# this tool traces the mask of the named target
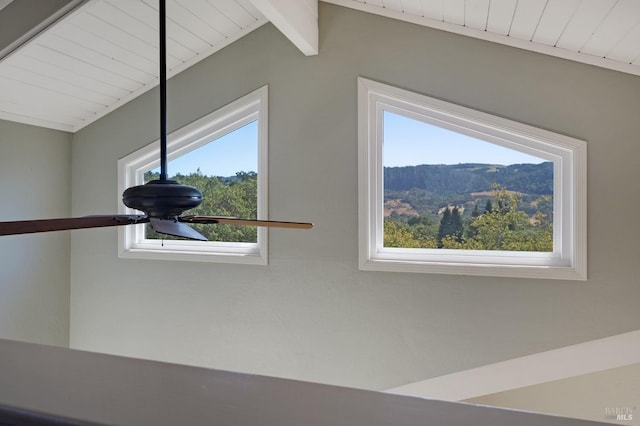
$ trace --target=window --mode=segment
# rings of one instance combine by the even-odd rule
[[[586,142],[361,78],[358,83],[359,137],[359,183],[360,269],[375,270],[585,280],[586,276]]]
[[[203,201],[200,206],[184,213],[193,214],[232,216],[249,219],[264,218],[267,212],[267,104],[268,90],[265,86],[198,120],[168,135],[168,172],[171,179],[196,187],[203,193]],[[119,228],[119,256],[130,258],[188,260],[256,264],[267,264],[267,229],[259,227],[242,227],[227,225],[191,225],[208,238],[206,242],[185,240],[156,234],[147,224]],[[128,187],[142,184],[157,177],[159,173],[159,140],[119,160],[119,195]],[[125,214],[140,213],[121,205],[120,211]]]

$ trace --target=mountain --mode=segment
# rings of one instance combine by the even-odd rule
[[[553,162],[545,162],[538,164],[515,164],[506,166],[468,163],[452,165],[425,165],[384,168],[384,179],[385,191],[406,191],[414,189],[423,189],[437,195],[460,194],[476,192],[490,191],[495,183],[506,189],[534,196],[549,195],[553,194]]]
[[[495,184],[509,191],[520,192],[522,200],[520,207],[530,216],[540,209],[537,201],[541,196],[553,196],[553,162],[546,162],[538,164],[527,164],[499,165],[468,163],[452,165],[422,165],[384,168],[384,184],[385,216],[397,215],[410,216],[425,215],[437,218],[447,206],[458,206],[462,214],[467,218],[477,203],[481,209],[490,197]]]

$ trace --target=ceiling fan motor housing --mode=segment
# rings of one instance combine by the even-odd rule
[[[149,217],[164,218],[170,218],[179,216],[183,211],[191,209],[201,204],[202,200],[202,193],[196,188],[178,183],[178,182],[170,180],[154,180],[142,185],[131,187],[125,190],[123,194],[123,203],[128,207],[145,212]]]

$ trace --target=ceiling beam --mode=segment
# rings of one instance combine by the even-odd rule
[[[301,51],[306,55],[309,56],[318,54],[318,0],[251,0],[252,4],[270,21]]]
[[[36,0],[12,1],[0,0],[0,8],[2,12],[0,16],[0,61],[24,44],[88,1],[89,0]]]
[[[404,385],[385,391],[389,393],[450,401],[461,401],[473,398],[592,373],[640,363],[640,330],[630,332],[509,360]]]

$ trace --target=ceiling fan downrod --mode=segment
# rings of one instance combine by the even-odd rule
[[[123,203],[128,207],[145,212],[149,217],[160,218],[174,218],[178,216],[184,211],[198,206],[202,201],[202,193],[196,188],[178,183],[168,179],[167,164],[167,136],[166,67],[166,0],[159,0],[159,55],[160,69],[159,76],[160,98],[160,179],[151,181],[145,184],[128,188],[123,192]]]
[[[167,77],[166,72],[166,0],[159,0],[159,62],[160,66],[159,73],[160,111],[160,157],[161,167],[160,180],[164,181],[168,180],[167,161],[167,117],[166,84]]]

